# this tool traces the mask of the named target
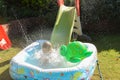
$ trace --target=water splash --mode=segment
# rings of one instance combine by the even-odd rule
[[[22,32],[22,36],[23,35],[21,39],[23,41],[20,41],[20,44],[22,48],[24,48],[37,40],[50,40],[50,36],[51,36],[52,29],[51,29],[47,26],[46,25],[46,24],[36,26],[32,26],[36,28],[29,33],[28,34],[26,30],[24,30],[24,28],[25,26],[23,25],[17,17],[17,15],[14,11],[12,8],[12,10],[13,14],[17,21],[20,26],[20,29],[18,29]],[[28,27],[26,27],[26,28],[27,28]]]
[[[35,53],[26,59],[26,62],[35,66],[46,69],[49,69],[53,68],[51,69],[56,68],[64,68],[76,66],[78,63],[71,63],[67,61],[64,57],[59,54],[59,49],[54,49],[54,52],[50,53],[49,57],[47,54],[47,57],[45,53],[44,58],[42,54],[42,57],[40,57],[42,53],[43,55],[44,53],[43,54],[41,50]],[[44,60],[46,58],[48,59],[48,63],[47,61],[45,65]],[[43,57],[44,59],[42,59]],[[32,59],[31,57],[32,56]]]

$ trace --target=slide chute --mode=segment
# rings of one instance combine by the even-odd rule
[[[64,44],[66,45],[70,42],[73,31],[74,32],[80,36],[81,34],[82,36],[82,30],[80,22],[80,17],[79,19],[80,13],[79,4],[79,0],[76,0],[75,2],[75,6],[65,6],[64,4],[64,0],[58,0],[59,9],[56,20],[53,31],[52,32],[51,41],[54,47],[58,47]]]

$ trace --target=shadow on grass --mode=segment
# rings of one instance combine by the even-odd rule
[[[99,34],[94,36],[92,35],[93,42],[92,40],[92,42],[97,48],[98,52],[104,51],[107,50],[113,49],[119,52],[120,52],[120,46],[119,48],[120,43],[119,45],[120,41],[119,43],[120,39],[119,35],[120,35],[120,34],[115,34],[116,35],[112,34],[101,34],[99,35]]]
[[[9,72],[9,68],[8,68],[3,72],[2,73],[0,76],[0,80],[13,80],[10,76]]]
[[[8,61],[5,61],[1,63],[0,62],[0,67],[2,67],[10,63],[10,60],[6,60]],[[1,80],[1,79],[0,78],[0,80]]]
[[[9,74],[9,68],[8,68],[3,72],[2,72],[0,76],[0,80],[12,80]],[[10,63],[10,60],[6,60],[6,61],[0,63],[0,67],[2,67]]]

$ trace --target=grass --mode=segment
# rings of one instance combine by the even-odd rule
[[[8,50],[4,51],[0,51],[0,59],[1,57],[0,62],[0,80],[13,80],[10,78],[9,71],[9,65],[10,67],[9,63],[12,57],[16,55],[21,49],[19,48],[15,48],[13,47]]]
[[[120,71],[120,45],[119,47],[120,43],[120,41],[119,43],[120,39],[119,34],[115,34],[117,35],[98,35],[94,37],[93,45],[94,44],[95,44],[98,50],[98,58],[100,66],[100,67],[103,77],[104,80],[120,80],[120,75],[119,77]],[[97,68],[96,69],[94,75],[92,78],[94,80],[98,80],[100,79],[99,76]]]
[[[98,58],[101,72],[102,72],[103,79],[106,80],[120,80],[120,75],[119,77],[120,71],[120,45],[119,47],[120,43],[120,41],[119,43],[120,39],[119,34],[115,34],[117,35],[99,35],[95,36],[91,35],[91,36],[93,39],[92,43],[95,44],[96,48],[97,46],[98,52]],[[15,41],[13,44],[13,47],[8,50],[4,51],[1,50],[0,52],[0,56],[2,59],[0,61],[0,80],[13,80],[10,78],[9,71],[9,65],[10,67],[9,63],[12,57],[16,55],[22,48],[18,46],[18,45]],[[97,67],[96,68],[96,69],[93,76],[92,75],[92,80],[100,80],[100,79]]]

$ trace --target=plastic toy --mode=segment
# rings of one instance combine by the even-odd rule
[[[11,46],[11,42],[3,28],[1,24],[0,26],[0,49],[6,50],[10,48]]]
[[[87,57],[89,57],[92,53],[92,51],[88,51],[87,46],[81,42],[77,41],[73,41],[75,42],[70,42],[67,46],[63,45],[61,46],[60,51],[61,55],[63,56],[69,61],[74,63],[79,62],[86,58]]]

